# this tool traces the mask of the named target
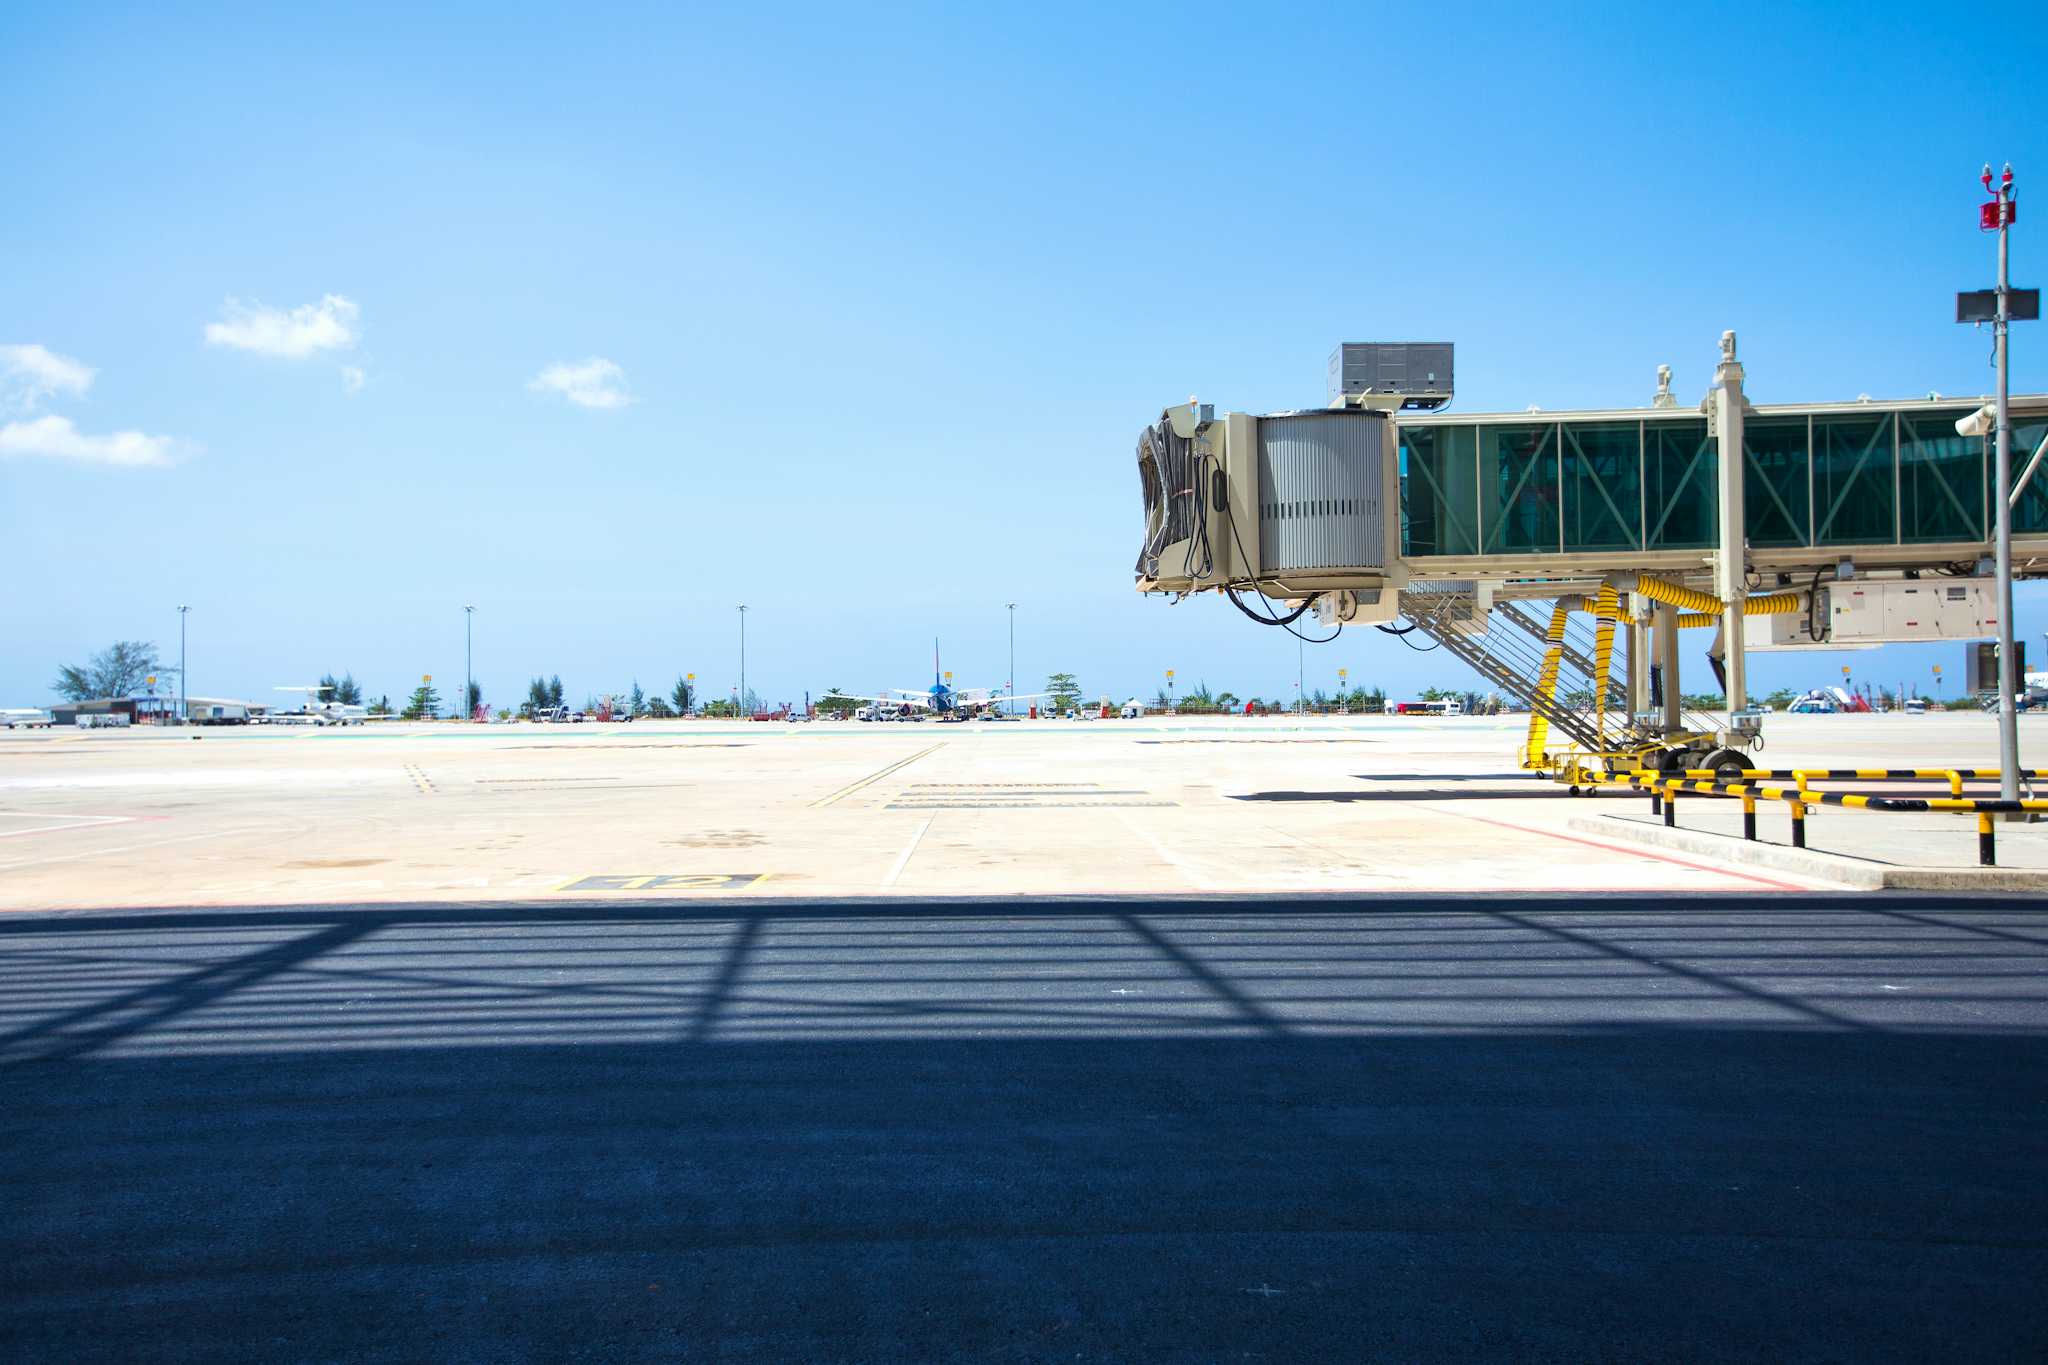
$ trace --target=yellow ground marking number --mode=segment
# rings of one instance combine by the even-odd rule
[[[593,891],[691,891],[744,889],[766,880],[771,873],[747,874],[665,874],[591,875],[575,879],[556,888],[560,892]]]

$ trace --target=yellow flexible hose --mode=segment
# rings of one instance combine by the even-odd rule
[[[1702,620],[1697,617],[1717,618],[1724,613],[1724,604],[1710,593],[1646,576],[1639,576],[1634,591],[1653,600],[1680,607],[1684,613],[1679,618],[1679,628],[1713,624],[1713,619]],[[1747,597],[1743,605],[1744,615],[1772,615],[1797,613],[1806,609],[1801,595],[1792,591]]]
[[[1597,733],[1605,743],[1605,705],[1618,606],[1618,593],[1612,584],[1602,583],[1593,606],[1597,623],[1595,647],[1595,675],[1593,681]]]
[[[1529,770],[1546,766],[1548,721],[1545,710],[1555,695],[1570,607],[1566,600],[1556,602],[1546,636],[1548,648],[1537,680],[1535,694],[1538,703],[1531,707],[1530,724],[1523,766]]]

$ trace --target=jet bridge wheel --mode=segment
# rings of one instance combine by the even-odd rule
[[[1735,776],[1750,766],[1750,756],[1741,751],[1727,748],[1688,748],[1663,750],[1656,756],[1655,767],[1665,774],[1675,774],[1690,770],[1712,770],[1719,781],[1740,780]]]
[[[1739,774],[1750,766],[1750,757],[1744,752],[1723,747],[1710,753],[1699,766],[1715,771],[1717,782],[1740,781]]]

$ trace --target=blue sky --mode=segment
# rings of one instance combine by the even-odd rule
[[[1992,282],[1992,243],[1973,229],[1979,164],[2011,159],[2025,188],[2048,173],[2048,126],[2033,88],[2048,24],[2039,6],[1983,7],[1964,25],[1928,6],[1848,5],[1661,12],[1451,7],[1092,10],[535,8],[123,9],[17,4],[0,13],[0,115],[15,136],[0,238],[0,339],[91,367],[7,400],[69,457],[0,458],[0,705],[43,702],[56,667],[122,637],[176,649],[178,602],[190,603],[194,692],[250,696],[346,668],[378,693],[462,676],[462,603],[476,603],[476,668],[489,700],[515,701],[533,673],[560,673],[573,697],[694,672],[717,693],[737,681],[736,603],[750,603],[747,677],[767,698],[922,683],[935,634],[960,685],[1001,683],[1007,602],[1015,601],[1020,689],[1058,668],[1119,697],[1177,676],[1271,696],[1292,688],[1296,646],[1211,599],[1171,607],[1129,591],[1139,523],[1132,449],[1138,427],[1187,394],[1252,412],[1321,402],[1325,357],[1338,340],[1446,338],[1458,344],[1459,411],[1641,404],[1667,361],[1687,402],[1704,391],[1721,329],[1737,328],[1755,402],[1988,391],[1988,337],[1950,323],[1953,291]],[[1309,652],[1309,687],[1350,677],[1400,691],[1459,680],[1455,665],[1363,630]],[[1860,675],[1915,678],[1961,664],[1958,645],[1847,656]],[[1752,662],[1753,686],[1832,681],[1840,656],[1775,654]],[[2048,283],[2048,220],[2026,211],[2014,238],[2017,282]],[[2048,330],[2016,328],[2014,390],[2048,390]],[[2025,588],[2018,620],[2039,655],[2048,594]]]

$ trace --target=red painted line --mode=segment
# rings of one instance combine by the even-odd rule
[[[1512,830],[1539,835],[1580,845],[1625,854],[1746,881],[1774,889],[1803,892],[1813,889],[1795,884],[1781,882],[1755,875],[1632,847],[1609,844],[1600,841],[1452,810],[1429,807],[1432,811]]]

